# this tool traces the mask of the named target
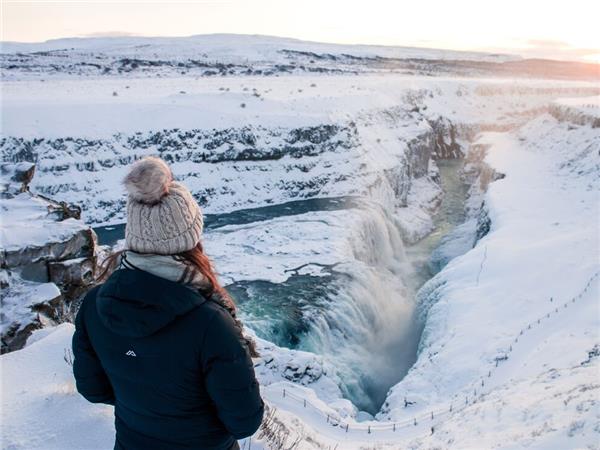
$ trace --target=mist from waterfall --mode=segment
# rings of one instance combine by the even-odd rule
[[[335,366],[343,383],[342,388],[345,394],[359,409],[374,413],[379,409],[385,398],[388,388],[404,376],[415,360],[420,330],[414,319],[414,293],[410,292],[403,280],[411,276],[412,269],[406,257],[400,231],[394,220],[380,205],[366,203],[361,210],[361,225],[352,231],[351,243],[355,260],[335,265],[333,269],[335,275],[325,306],[311,317],[309,331],[303,335],[298,347],[324,355]]]

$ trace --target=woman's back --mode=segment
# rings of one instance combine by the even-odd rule
[[[136,269],[122,269],[114,272],[104,284],[94,289],[86,296],[76,320],[76,332],[72,341],[75,354],[74,371],[79,392],[92,402],[115,403],[116,428],[117,432],[116,448],[135,449],[229,449],[239,439],[253,434],[260,424],[264,407],[245,342],[229,313],[219,305],[184,285]]]

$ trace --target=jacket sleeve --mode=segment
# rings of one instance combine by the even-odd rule
[[[73,371],[78,392],[89,401],[93,403],[104,403],[114,405],[114,393],[110,382],[103,368],[97,355],[92,346],[86,329],[84,317],[85,313],[86,303],[90,303],[87,297],[82,303],[75,320],[76,329],[72,341],[72,346],[74,358],[73,365]]]
[[[219,418],[231,435],[237,439],[241,439],[254,434],[261,424],[264,412],[264,403],[260,395],[258,383],[256,379],[253,365],[248,349],[239,329],[228,312],[219,308],[209,325],[203,341],[200,356],[207,392],[215,404]]]

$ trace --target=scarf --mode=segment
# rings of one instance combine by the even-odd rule
[[[188,276],[184,282],[185,273],[190,273],[189,268],[183,261],[180,261],[169,255],[147,254],[138,253],[128,250],[122,253],[120,264],[128,268],[139,269],[165,279],[176,282],[184,283],[186,286],[203,291],[210,288],[208,281],[199,271],[195,271],[191,272],[192,278]]]

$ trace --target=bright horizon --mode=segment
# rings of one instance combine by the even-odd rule
[[[593,1],[579,0],[569,1],[507,0],[501,5],[465,0],[450,2],[423,0],[417,4],[403,5],[397,1],[375,0],[339,0],[294,2],[289,0],[178,0],[170,2],[130,0],[126,2],[77,0],[64,1],[42,0],[1,0],[2,28],[0,36],[1,41],[36,42],[69,37],[132,36],[178,37],[217,33],[252,34],[287,37],[310,41],[347,44],[388,45],[519,54],[528,57],[600,62],[600,33],[594,33],[600,9]]]

